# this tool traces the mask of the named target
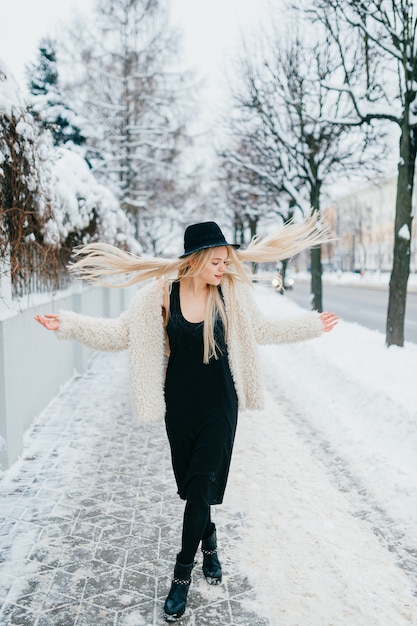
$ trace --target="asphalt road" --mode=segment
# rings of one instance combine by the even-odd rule
[[[386,330],[386,319],[388,303],[388,291],[364,287],[354,287],[341,285],[323,284],[323,308],[336,313],[344,320],[358,323],[371,329],[379,330],[385,334]],[[405,341],[417,342],[417,293],[409,293],[407,297],[405,325]],[[293,290],[287,290],[286,295],[305,308],[310,309],[310,283],[297,281]]]

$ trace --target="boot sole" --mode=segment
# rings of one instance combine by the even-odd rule
[[[175,613],[172,615],[169,614],[164,612],[164,617],[166,622],[178,622],[179,619],[184,615],[185,611],[185,610],[181,613]]]
[[[210,585],[217,586],[221,584],[222,580],[222,578],[216,578],[208,576],[205,576],[205,578],[208,584]]]
[[[173,623],[173,622],[177,622],[184,614],[183,612],[181,615],[171,615],[164,613],[164,617],[165,621]]]

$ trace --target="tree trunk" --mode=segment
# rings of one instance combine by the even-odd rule
[[[250,238],[251,240],[256,236],[257,232],[257,227],[259,218],[257,216],[253,217],[249,216],[248,219],[250,230]],[[258,263],[256,262],[252,262],[252,273],[256,275],[258,268]]]
[[[286,270],[287,272],[288,261],[289,260],[285,259],[281,261],[281,266],[280,273],[282,281],[282,287],[285,288]]]
[[[409,122],[409,107],[405,107],[400,143],[400,159],[398,167],[398,178],[396,204],[394,249],[393,266],[389,286],[389,297],[386,330],[386,345],[404,346],[404,323],[406,306],[407,286],[410,269],[411,236],[412,216],[412,200],[415,164],[416,158],[416,138],[415,131],[410,129]]]
[[[241,220],[238,213],[235,209],[234,218],[234,241],[240,245],[244,245],[245,243],[244,229],[244,225]]]
[[[311,270],[311,297],[312,309],[319,312],[323,312],[322,297],[322,276],[321,253],[321,246],[316,246],[310,250]]]
[[[311,303],[312,309],[319,312],[323,312],[322,295],[322,275],[321,252],[321,246],[316,246],[310,250],[311,276]],[[321,183],[318,179],[315,184],[312,185],[310,197],[312,209],[320,214],[320,191]]]

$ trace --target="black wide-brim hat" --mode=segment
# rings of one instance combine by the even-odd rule
[[[183,258],[201,250],[215,247],[230,246],[236,249],[241,246],[238,244],[232,244],[227,242],[219,226],[214,222],[205,222],[201,223],[193,224],[186,228],[184,235],[184,254],[178,258]]]

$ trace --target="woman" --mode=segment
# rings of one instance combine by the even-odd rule
[[[84,278],[103,284],[102,277],[129,272],[135,275],[121,286],[152,278],[158,278],[139,291],[130,309],[116,319],[99,319],[64,311],[58,315],[36,316],[37,321],[64,339],[75,339],[99,350],[119,350],[130,348],[130,367],[133,402],[140,420],[153,420],[164,416],[170,445],[173,469],[180,497],[185,500],[181,548],[176,560],[171,587],[164,606],[165,620],[175,622],[185,611],[194,560],[200,541],[203,555],[203,572],[209,584],[221,584],[222,570],[217,554],[216,528],[211,519],[211,505],[222,503],[230,465],[239,408],[262,408],[262,392],[255,344],[302,341],[332,330],[338,317],[331,313],[308,312],[290,320],[263,316],[255,305],[251,292],[251,278],[241,261],[275,261],[290,257],[303,249],[327,240],[327,235],[318,229],[315,216],[299,224],[293,224],[266,238],[252,241],[245,251],[238,250],[238,245],[228,243],[215,222],[195,223],[186,229],[184,237],[184,254],[175,260],[138,258],[105,244],[89,244],[76,253],[78,259],[70,268]]]

